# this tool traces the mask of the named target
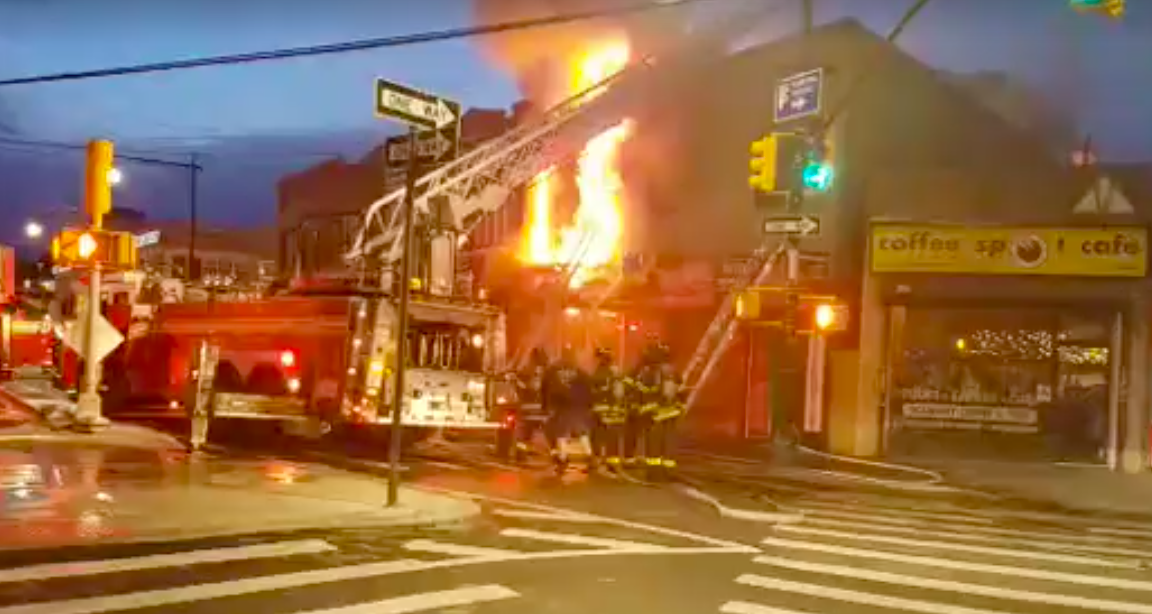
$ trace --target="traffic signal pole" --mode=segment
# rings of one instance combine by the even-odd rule
[[[101,315],[101,271],[99,258],[93,257],[90,270],[87,308],[84,326],[84,363],[83,388],[78,398],[76,420],[80,424],[92,429],[105,426],[109,423],[102,415],[102,400],[99,389],[101,372],[100,360],[96,359],[96,333]],[[93,141],[88,144],[85,184],[86,209],[90,218],[90,229],[97,232],[102,229],[103,216],[111,210],[111,189],[109,174],[113,168],[114,145],[107,141]]]

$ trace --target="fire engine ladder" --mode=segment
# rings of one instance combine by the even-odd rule
[[[617,124],[644,103],[653,100],[675,100],[696,74],[726,51],[728,42],[746,32],[763,17],[764,9],[755,2],[717,25],[686,36],[689,42],[658,64],[650,58],[629,67],[546,111],[542,116],[489,141],[465,155],[420,177],[416,182],[416,215],[428,216],[432,199],[447,199],[448,209],[455,219],[448,221],[465,235],[487,214],[496,210],[506,202],[513,189],[525,184],[541,172],[576,156],[589,140]],[[389,275],[396,270],[402,250],[404,188],[399,188],[369,205],[345,260],[350,264]]]
[[[734,339],[739,326],[735,312],[734,298],[738,292],[747,288],[764,284],[771,278],[776,263],[781,261],[785,248],[784,244],[774,245],[779,239],[771,239],[754,252],[752,265],[748,276],[729,293],[722,302],[719,310],[701,339],[684,372],[682,389],[687,391],[686,409],[691,410],[716,366],[727,351]]]

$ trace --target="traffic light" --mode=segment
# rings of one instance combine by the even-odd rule
[[[801,182],[805,189],[815,192],[826,192],[831,189],[834,178],[834,169],[831,143],[823,138],[813,137],[804,155],[801,173]]]
[[[1126,0],[1070,0],[1070,6],[1075,10],[1082,12],[1091,12],[1107,16],[1111,18],[1118,19],[1124,17],[1126,6]]]
[[[54,264],[65,267],[78,268],[88,268],[96,264],[106,268],[133,269],[136,265],[137,251],[134,237],[130,233],[87,229],[65,229],[52,240],[51,251]]]
[[[774,135],[770,135],[753,142],[750,147],[750,152],[753,157],[749,164],[751,175],[748,182],[754,190],[764,193],[771,193],[775,191],[776,175],[776,141]]]
[[[110,141],[96,140],[89,142],[87,149],[85,183],[85,209],[92,221],[92,225],[98,229],[101,225],[103,216],[111,211],[112,205],[111,187],[116,170],[114,166],[114,146]]]

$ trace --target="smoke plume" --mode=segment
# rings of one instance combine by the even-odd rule
[[[633,13],[617,18],[594,19],[566,24],[522,30],[486,37],[481,44],[490,60],[517,79],[522,93],[529,100],[545,104],[554,103],[568,88],[566,68],[578,57],[600,43],[627,38],[635,54],[644,54],[649,46],[681,26],[682,12],[673,9],[641,13]],[[615,9],[636,5],[638,0],[473,0],[474,19],[479,24],[493,24]]]

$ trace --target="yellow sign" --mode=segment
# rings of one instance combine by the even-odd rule
[[[927,273],[950,274],[1088,276],[1103,277],[1142,277],[1146,275],[1148,242],[1147,229],[1142,227],[1077,228],[1023,227],[970,227],[954,225],[928,225],[873,223],[871,230],[871,268],[877,273]]]

